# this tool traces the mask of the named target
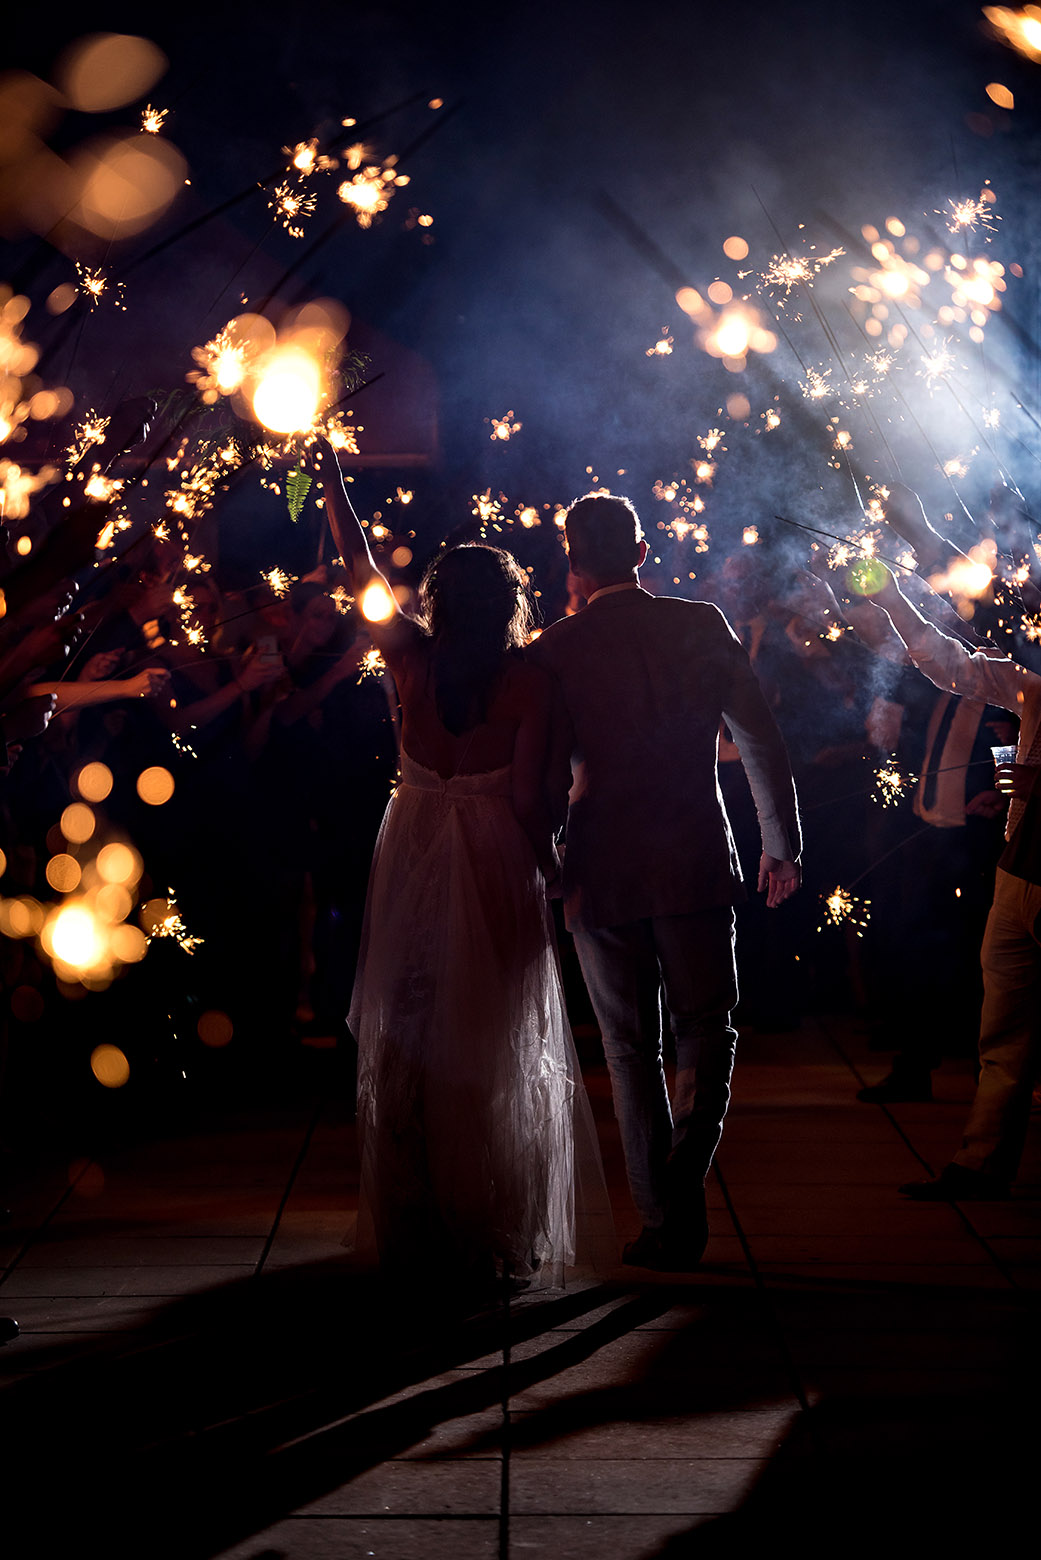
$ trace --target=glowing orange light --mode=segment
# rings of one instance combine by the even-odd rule
[[[136,787],[138,796],[149,805],[157,806],[166,803],[173,795],[175,785],[173,775],[162,766],[152,766],[147,768],[139,775]]]
[[[95,1048],[91,1054],[90,1063],[92,1072],[99,1083],[108,1088],[119,1088],[126,1084],[130,1075],[129,1062],[120,1048],[111,1044],[104,1044]]]
[[[64,809],[60,819],[60,829],[66,839],[74,843],[82,843],[91,837],[95,829],[95,817],[91,808],[82,803],[72,803]]]
[[[396,603],[385,582],[379,579],[371,582],[362,592],[360,603],[362,614],[368,622],[383,623],[389,621],[396,611]]]

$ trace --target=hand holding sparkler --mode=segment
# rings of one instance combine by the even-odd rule
[[[352,591],[366,620],[375,628],[403,622],[403,615],[390,585],[379,569],[368,544],[368,539],[348,495],[334,446],[327,441],[327,451],[336,475],[324,484],[326,510],[334,542],[351,577]]]
[[[952,556],[963,557],[959,549],[945,539],[929,522],[920,499],[913,490],[898,481],[889,485],[889,497],[884,501],[883,514],[885,522],[896,535],[913,549],[917,562],[917,571],[924,575],[945,571]]]
[[[761,857],[758,880],[758,891],[767,893],[767,908],[776,908],[793,895],[801,885],[802,877],[801,866],[798,862],[778,859],[764,852]]]

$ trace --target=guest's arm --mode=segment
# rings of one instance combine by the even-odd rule
[[[914,664],[941,690],[955,692],[1020,714],[1027,685],[1041,688],[1041,677],[1007,657],[972,650],[926,619],[907,598],[893,575],[886,570],[886,579],[882,589],[871,598],[874,606],[885,613],[907,648]]]

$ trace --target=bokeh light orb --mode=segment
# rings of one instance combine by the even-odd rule
[[[138,796],[148,805],[157,806],[165,804],[174,795],[175,783],[172,774],[164,766],[150,766],[139,775],[136,788]]]
[[[274,433],[287,434],[303,431],[312,425],[317,414],[321,395],[321,376],[318,364],[307,352],[298,347],[287,346],[274,349],[260,369],[252,398],[253,410],[257,420]]]
[[[165,70],[167,62],[162,50],[148,39],[138,36],[107,32],[83,36],[71,44],[62,56],[57,69],[57,84],[72,107],[83,112],[97,113],[119,108],[145,94],[153,87]]]
[[[106,1043],[98,1046],[91,1052],[90,1063],[91,1069],[96,1079],[106,1088],[119,1088],[126,1084],[130,1075],[129,1063],[123,1051],[117,1045]]]
[[[845,578],[847,587],[851,593],[864,597],[874,596],[885,586],[888,575],[886,567],[876,559],[865,558],[857,561],[848,568]]]

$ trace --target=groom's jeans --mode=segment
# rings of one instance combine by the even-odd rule
[[[603,1040],[632,1197],[646,1227],[660,1227],[667,1213],[681,1220],[687,1207],[695,1207],[719,1140],[728,1103],[737,1036],[729,1018],[738,996],[734,949],[734,912],[728,905],[692,914],[649,918],[611,928],[574,932],[576,949]],[[668,1011],[677,1059],[675,1094],[670,1107],[662,1060],[661,999]]]

